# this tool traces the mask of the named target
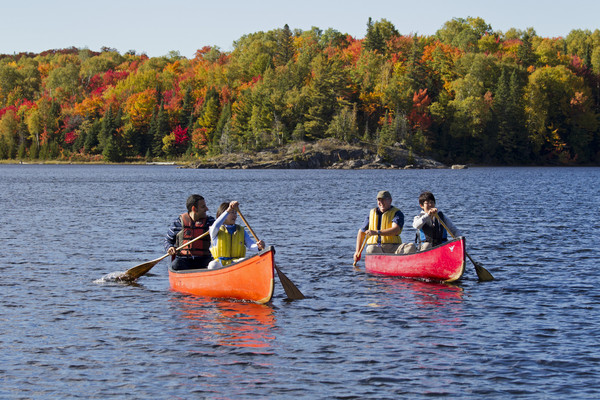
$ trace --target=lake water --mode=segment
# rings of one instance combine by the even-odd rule
[[[163,166],[77,166],[1,165],[0,170],[1,335],[0,399],[333,399],[419,399],[437,397],[477,399],[600,399],[600,292],[597,284],[600,168],[474,168],[463,170],[194,170]],[[112,272],[122,271],[165,254],[161,242],[169,224],[185,207],[185,200],[190,193],[202,193],[213,216],[221,201],[239,199],[244,215],[259,237],[277,248],[277,264],[308,298],[289,302],[278,283],[271,303],[264,305],[193,297],[169,291],[166,259],[135,284],[95,281]],[[417,199],[422,189],[435,192],[438,205],[466,235],[468,252],[497,278],[492,282],[478,282],[471,263],[459,284],[446,285],[369,275],[352,267],[356,231],[382,189],[389,190],[406,217],[403,240],[413,240],[412,217],[419,211]]]

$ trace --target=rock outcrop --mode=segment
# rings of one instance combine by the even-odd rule
[[[229,154],[198,161],[188,166],[188,168],[217,169],[413,169],[448,168],[447,166],[435,160],[415,155],[408,150],[399,145],[385,149],[385,157],[378,155],[376,151],[368,147],[351,146],[331,139],[325,139],[315,143],[295,143],[283,148],[265,150],[255,154],[239,153]]]

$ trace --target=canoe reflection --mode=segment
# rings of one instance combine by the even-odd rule
[[[385,292],[382,302],[376,306],[395,307],[401,307],[404,311],[424,320],[441,323],[454,322],[461,318],[463,311],[463,299],[464,293],[463,288],[455,284],[431,282],[409,279],[385,277],[373,277],[368,279],[376,283],[376,289]]]
[[[247,348],[271,348],[271,343],[275,338],[272,331],[275,324],[274,310],[269,305],[244,302],[240,302],[189,296],[178,297],[173,298],[182,312],[182,317],[189,321],[189,327],[198,331],[200,340],[213,340],[219,345]]]
[[[377,289],[385,292],[382,302],[374,306],[380,307],[401,309],[403,315],[409,319],[418,323],[433,324],[437,327],[442,327],[446,330],[458,330],[462,324],[464,315],[463,298],[464,293],[462,288],[454,284],[429,282],[410,279],[383,277],[370,278],[377,282]]]

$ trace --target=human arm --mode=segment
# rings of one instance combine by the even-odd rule
[[[209,233],[211,240],[211,246],[215,247],[218,244],[216,243],[219,230],[222,225],[229,214],[227,210],[221,214],[214,222],[209,228]]]
[[[429,214],[422,211],[420,214],[414,217],[412,225],[414,229],[420,229],[426,224],[431,224],[432,220],[432,216],[429,215]]]
[[[246,248],[255,251],[260,251],[264,249],[265,248],[265,244],[263,240],[259,240],[259,243],[255,242],[248,232],[248,231],[244,230],[245,238],[245,244]]]
[[[456,237],[461,236],[461,233],[458,229],[452,222],[449,217],[442,213],[440,217],[450,231],[450,236],[452,236]]]
[[[366,239],[366,232],[361,229],[359,229],[357,234],[355,251],[354,256],[354,263],[358,262],[360,260],[361,256],[361,252],[364,240]]]
[[[175,255],[175,246],[176,238],[177,234],[181,231],[182,227],[181,221],[179,217],[174,220],[171,224],[167,233],[163,240],[164,248],[166,252],[170,255]]]

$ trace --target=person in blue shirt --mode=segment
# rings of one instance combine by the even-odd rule
[[[419,215],[414,217],[412,227],[418,230],[417,239],[420,243],[419,250],[422,251],[426,250],[446,242],[448,234],[445,228],[435,217],[436,213],[444,223],[456,238],[462,234],[459,231],[453,224],[449,217],[443,214],[436,206],[436,201],[433,193],[427,191],[420,194],[419,199],[419,204],[422,210]]]
[[[356,241],[356,248],[354,256],[355,263],[360,260],[361,252],[363,246],[363,242],[366,238],[366,248],[367,254],[374,253],[387,253],[408,254],[416,251],[414,244],[410,243],[403,244],[400,235],[402,231],[404,223],[404,214],[397,208],[392,205],[392,197],[389,191],[380,191],[377,195],[377,206],[370,211],[369,215],[365,220],[362,227],[358,231]]]

